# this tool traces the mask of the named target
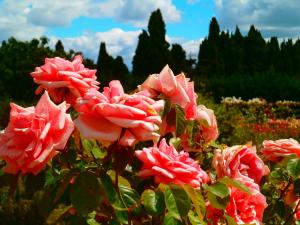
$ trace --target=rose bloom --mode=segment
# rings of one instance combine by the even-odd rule
[[[90,89],[94,89],[98,90],[99,82],[96,81],[97,78],[95,74],[97,70],[92,70],[85,68],[82,62],[82,55],[78,55],[74,57],[72,62],[65,59],[59,57],[51,58],[46,58],[44,65],[40,67],[36,67],[34,72],[30,73],[36,83],[40,85],[36,91],[37,94],[41,93],[45,88],[49,93],[49,94],[53,100],[57,103],[61,102],[65,99],[68,103],[75,104],[76,98],[81,97]]]
[[[237,145],[235,146],[229,147],[223,150],[224,151],[218,150],[216,151],[213,160],[213,166],[216,170],[218,177],[229,176],[227,177],[237,178],[241,177],[253,179],[255,183],[260,183],[262,177],[269,174],[269,169],[259,157],[256,152],[256,148],[251,146],[245,145]]]
[[[188,184],[194,187],[199,187],[203,183],[208,183],[209,178],[206,172],[202,170],[197,162],[190,158],[188,153],[183,151],[178,153],[174,147],[167,144],[165,139],[162,139],[158,148],[155,144],[154,147],[144,148],[135,152],[136,156],[143,162],[143,166],[139,174],[141,177],[145,177],[154,176],[156,183],[165,183]]]
[[[6,172],[15,174],[21,171],[22,174],[29,173],[36,174],[40,172],[48,161],[57,154],[57,150],[64,150],[67,142],[74,129],[73,123],[69,114],[66,114],[67,106],[64,102],[57,106],[50,99],[47,92],[45,92],[39,101],[36,107],[32,107],[24,108],[15,104],[11,103],[10,121],[7,128],[0,133],[0,158],[4,159],[7,164],[5,170]]]
[[[263,143],[262,153],[267,159],[271,161],[276,162],[280,161],[282,158],[290,155],[295,154],[300,158],[300,145],[296,140],[289,138],[291,139],[282,139],[274,141],[270,140],[265,140]]]
[[[233,187],[229,187],[230,194],[230,198],[225,209],[225,212],[234,219],[237,224],[253,224],[258,225],[262,224],[263,214],[264,211],[267,206],[266,199],[264,195],[259,192],[259,186],[255,183],[253,183],[251,179],[247,178],[245,179],[236,179],[240,182],[247,186],[251,192],[251,194],[244,192],[237,188]],[[206,216],[209,222],[208,225],[216,225],[220,224],[220,220],[223,216],[222,210],[216,209],[209,203],[207,207],[207,211]]]
[[[218,135],[218,130],[216,118],[214,114],[213,110],[207,108],[203,105],[199,105],[197,108],[197,113],[196,120],[200,123],[200,127],[201,135],[205,142],[208,143],[217,139]]]
[[[230,187],[230,200],[225,210],[227,214],[234,218],[238,224],[246,224],[244,223],[253,224],[261,224],[263,217],[263,213],[267,205],[265,196],[259,192],[259,186],[255,183],[248,179],[239,179],[237,180],[246,185],[251,191],[251,195],[238,189],[234,187]]]
[[[196,102],[197,96],[194,90],[194,82],[190,82],[188,77],[187,79],[183,73],[176,76],[175,77],[172,71],[167,64],[159,74],[153,74],[149,76],[143,84],[138,87],[141,90],[148,92],[149,96],[153,98],[153,97],[157,97],[161,93],[174,104],[178,104],[182,108],[184,109],[185,113],[186,119],[190,120],[191,119],[195,119],[197,113],[196,112],[197,103]]]
[[[161,118],[158,113],[165,103],[162,101],[156,101],[139,93],[128,95],[124,93],[123,88],[119,81],[110,81],[109,87],[105,87],[103,93],[93,90],[89,92],[83,97],[78,99],[75,108],[79,114],[78,118],[74,122],[83,137],[89,139],[95,139],[105,144],[117,141],[124,146],[132,146],[139,141],[153,140],[159,137],[158,130],[161,123]]]

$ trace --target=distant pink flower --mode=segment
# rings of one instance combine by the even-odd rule
[[[194,83],[189,81],[189,78],[186,78],[184,74],[182,73],[176,76],[175,77],[173,73],[167,64],[159,74],[153,74],[149,76],[143,84],[139,86],[139,89],[148,92],[150,97],[155,97],[160,94],[164,94],[166,99],[169,99],[173,104],[177,104],[185,110],[186,119],[195,119],[196,115],[196,111],[197,103],[196,104],[197,95],[194,91]]]
[[[167,145],[166,140],[162,139],[158,147],[143,148],[143,150],[139,150],[135,152],[136,156],[143,162],[143,166],[139,174],[141,177],[145,177],[154,176],[156,183],[165,183],[188,184],[194,187],[199,187],[203,183],[208,183],[209,178],[206,172],[202,170],[197,162],[190,158],[188,153],[183,151],[182,150],[179,154],[174,147]]]
[[[201,134],[205,142],[208,143],[217,139],[218,135],[218,130],[216,118],[214,114],[213,110],[207,108],[203,105],[199,105],[197,108],[197,114],[196,119],[200,124],[200,128]]]
[[[96,70],[92,70],[85,68],[82,62],[82,58],[80,54],[74,57],[72,62],[65,59],[59,57],[51,58],[46,58],[44,65],[40,67],[36,67],[34,72],[30,73],[36,83],[40,85],[35,93],[40,94],[45,88],[51,97],[56,103],[60,103],[65,99],[69,103],[74,104],[77,97],[82,97],[89,89],[94,89],[98,90],[99,82],[96,81]]]
[[[4,159],[7,164],[5,170],[6,172],[15,174],[20,170],[23,174],[28,173],[38,174],[42,170],[48,161],[57,154],[57,150],[64,150],[66,144],[70,136],[74,129],[73,123],[69,114],[66,114],[67,106],[64,102],[57,106],[50,99],[47,92],[45,92],[39,101],[36,107],[31,107],[25,108],[11,103],[10,121],[7,128],[0,133],[0,158]]]
[[[276,162],[280,161],[283,158],[290,155],[294,154],[298,156],[300,159],[300,145],[296,140],[289,138],[291,139],[282,139],[274,141],[270,140],[265,140],[263,143],[262,153],[268,160]]]
[[[117,141],[122,145],[127,146],[132,146],[139,141],[153,140],[159,137],[158,130],[161,123],[161,118],[159,114],[160,109],[164,106],[164,101],[155,101],[150,98],[138,93],[131,95],[125,94],[119,81],[110,81],[109,87],[105,87],[103,93],[93,90],[89,92],[83,97],[78,99],[75,108],[79,114],[78,118],[74,121],[76,126],[84,138],[91,139],[96,139],[104,143],[109,143]]]
[[[234,178],[238,178],[242,177],[247,178],[249,177],[259,184],[263,176],[268,175],[270,171],[269,169],[259,157],[256,152],[256,148],[251,146],[245,145],[238,145],[230,147],[223,150],[224,151],[218,150],[216,151],[214,157],[213,161],[213,165],[216,170],[218,176],[221,177],[226,176]]]

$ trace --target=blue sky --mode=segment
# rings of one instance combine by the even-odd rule
[[[7,40],[11,35],[21,40],[28,40],[45,35],[50,39],[50,45],[53,46],[59,38],[67,49],[72,49],[83,52],[85,56],[93,59],[97,58],[100,41],[106,42],[108,52],[114,56],[122,55],[129,67],[136,47],[138,36],[142,29],[146,29],[149,16],[153,10],[160,8],[166,24],[167,34],[167,40],[171,43],[180,43],[190,57],[196,57],[199,50],[199,44],[208,33],[208,25],[212,16],[216,16],[222,29],[233,31],[237,24],[245,34],[248,30],[250,25],[254,24],[261,31],[265,38],[276,35],[281,38],[297,38],[300,34],[300,0],[294,0],[71,0],[0,0],[0,40]]]

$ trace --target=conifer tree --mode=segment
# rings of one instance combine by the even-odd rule
[[[100,45],[99,53],[97,63],[97,77],[98,79],[101,83],[102,84],[106,86],[110,81],[113,77],[113,70],[112,72],[113,64],[113,57],[108,54],[106,48],[106,44],[103,42],[101,42]]]
[[[187,72],[186,55],[185,51],[184,50],[180,44],[173,44],[170,53],[170,63],[169,63],[171,68],[175,74],[179,74],[181,72]]]

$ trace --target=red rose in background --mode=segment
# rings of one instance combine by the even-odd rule
[[[289,138],[291,139],[282,139],[274,141],[270,140],[265,140],[263,143],[262,153],[267,159],[271,161],[276,162],[280,161],[282,158],[290,155],[295,154],[300,158],[300,145],[296,140]]]
[[[50,99],[47,92],[45,92],[39,101],[36,107],[32,107],[24,108],[15,104],[11,103],[10,121],[7,128],[0,133],[0,157],[5,160],[7,164],[5,170],[6,172],[15,174],[20,171],[22,174],[29,173],[37,174],[43,169],[45,165],[51,158],[57,154],[57,150],[63,150],[70,136],[74,129],[74,126],[70,115],[66,113],[67,107],[65,102],[64,102],[57,106]]]
[[[96,81],[97,78],[95,74],[97,70],[92,70],[85,68],[82,62],[83,58],[79,55],[74,57],[72,62],[62,58],[58,57],[45,59],[45,65],[40,67],[36,67],[34,72],[30,73],[36,83],[40,85],[35,93],[40,94],[45,88],[53,100],[57,103],[59,103],[65,100],[69,103],[74,104],[77,98],[83,96],[88,90],[93,89],[99,90],[99,82]]]
[[[120,145],[127,146],[132,146],[139,141],[153,140],[159,137],[158,130],[161,123],[161,118],[158,113],[165,103],[162,101],[155,101],[150,98],[138,93],[131,95],[124,94],[123,88],[119,81],[111,81],[108,88],[107,86],[102,93],[92,90],[83,97],[78,99],[75,108],[79,114],[78,118],[74,121],[76,126],[84,138],[98,140],[104,143],[118,141]]]
[[[233,187],[229,187],[230,194],[230,198],[225,209],[225,212],[234,219],[236,223],[241,224],[255,224],[257,225],[262,224],[263,215],[264,211],[267,206],[266,199],[264,195],[260,193],[258,184],[252,182],[252,180],[248,178],[237,179],[237,180],[247,186],[250,190],[251,194],[244,192],[237,188]],[[220,220],[223,216],[223,211],[218,209],[213,208],[213,206],[209,203],[208,203],[206,215],[210,225],[216,225],[220,224]]]
[[[188,153],[183,151],[182,150],[179,154],[174,147],[167,144],[165,139],[162,139],[158,147],[156,146],[148,148],[144,148],[135,152],[136,156],[143,162],[143,166],[139,174],[139,175],[143,177],[154,176],[156,183],[165,183],[188,184],[194,187],[199,187],[203,183],[208,183],[209,178],[206,172],[202,170],[197,162],[190,158]]]

